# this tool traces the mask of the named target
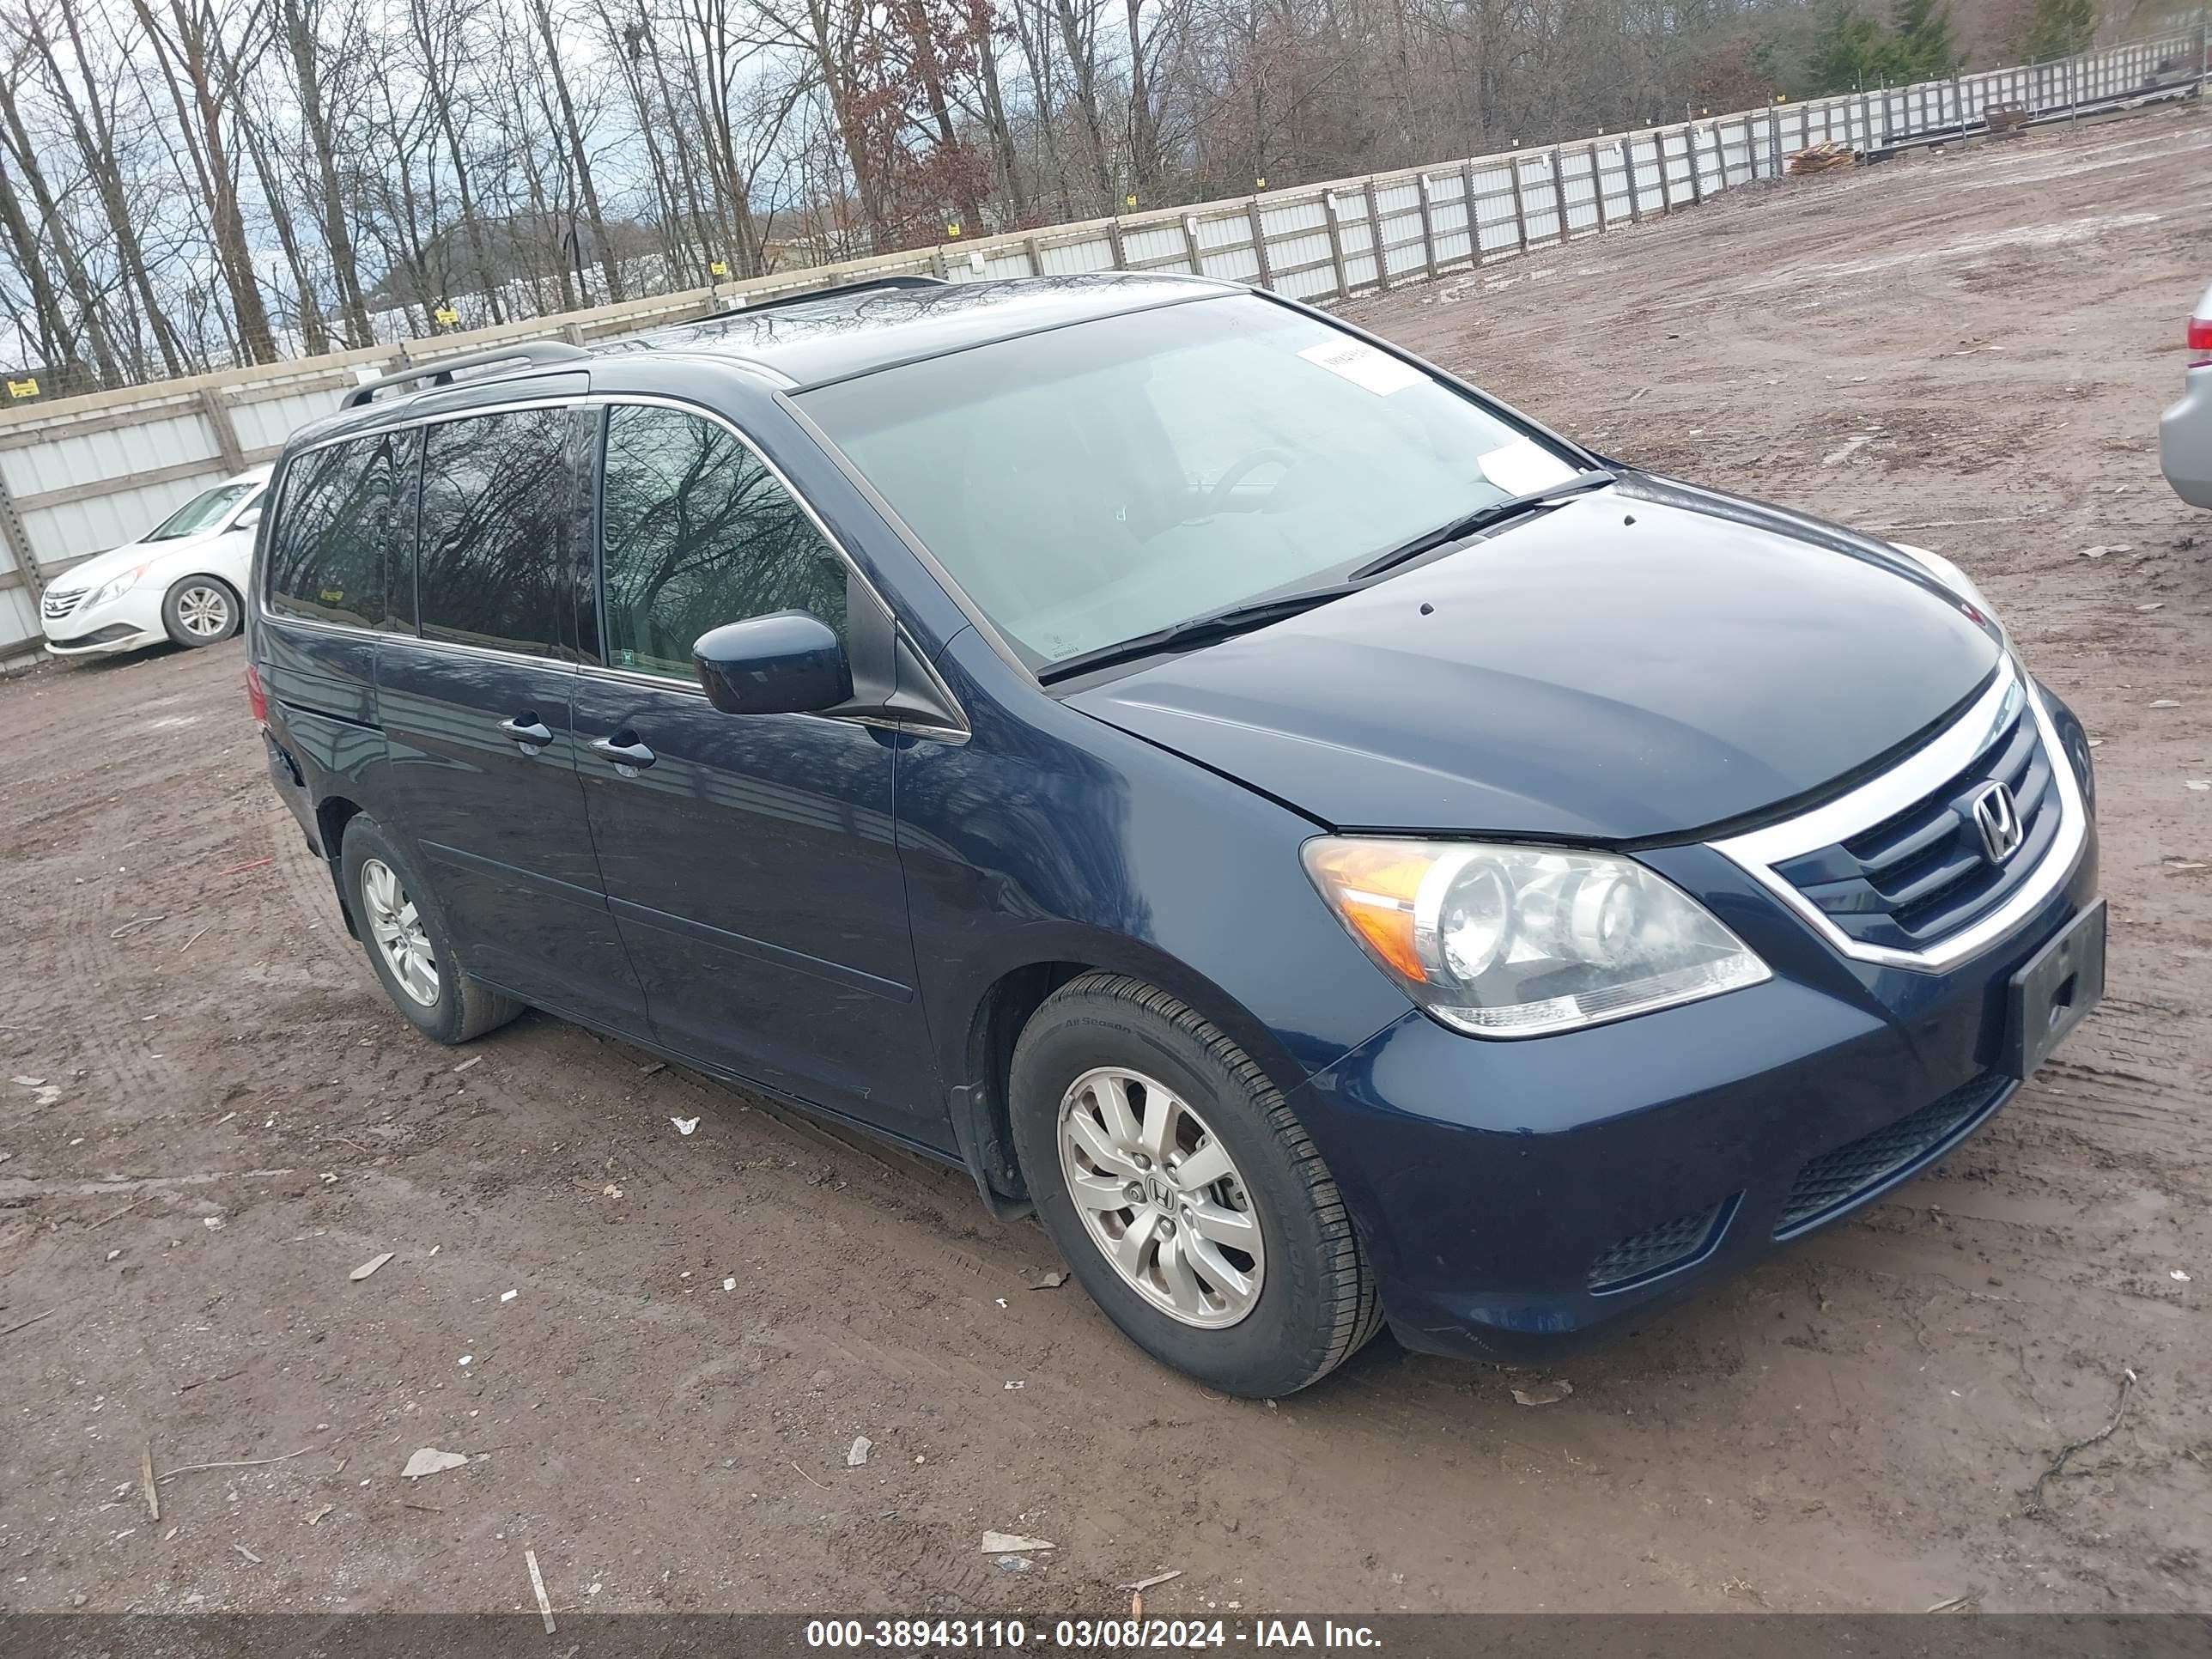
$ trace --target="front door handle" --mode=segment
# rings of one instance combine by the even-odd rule
[[[592,739],[588,745],[595,752],[614,762],[619,770],[628,776],[653,765],[657,758],[653,751],[639,739],[634,732],[617,732],[613,737]]]
[[[520,716],[499,722],[498,728],[503,735],[531,751],[549,745],[553,740],[553,732],[532,714],[526,712]]]

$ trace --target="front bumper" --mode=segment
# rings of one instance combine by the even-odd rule
[[[1643,855],[1684,888],[1704,897],[1775,969],[1771,981],[1689,1006],[1556,1037],[1513,1042],[1473,1040],[1412,1012],[1302,1085],[1291,1103],[1334,1171],[1370,1250],[1393,1332],[1409,1348],[1496,1360],[1537,1352],[1747,1262],[1872,1200],[1942,1157],[1995,1114],[2018,1085],[2002,1069],[2012,975],[2096,897],[2098,855],[2093,821],[2065,879],[2002,939],[1939,974],[1845,959],[1758,890],[1741,870],[1709,848],[1680,848]]]
[[[169,638],[161,616],[161,595],[131,589],[100,605],[76,611],[58,619],[40,613],[47,653],[58,657],[119,653],[166,642]]]
[[[2212,509],[2212,366],[2187,370],[2184,397],[2166,411],[2160,421],[2161,468],[2171,486],[2184,501],[2198,507]]]

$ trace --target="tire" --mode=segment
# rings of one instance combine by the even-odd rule
[[[1223,1033],[1164,992],[1127,976],[1092,973],[1063,986],[1033,1015],[1015,1046],[1009,1085],[1013,1134],[1025,1180],[1042,1224],[1085,1291],[1132,1341],[1163,1363],[1228,1395],[1266,1399],[1311,1385],[1351,1356],[1379,1329],[1382,1314],[1376,1283],[1336,1185],[1312,1142],[1264,1073]],[[1121,1195],[1144,1197],[1116,1214],[1109,1208],[1120,1181]],[[1136,1141],[1114,1139],[1115,1121],[1136,1124]],[[1254,1240],[1238,1216],[1257,1226],[1256,1252],[1226,1242]],[[1169,1149],[1165,1159],[1126,1149],[1139,1144]],[[1188,1247],[1178,1269],[1169,1255]],[[1134,1270],[1115,1264],[1116,1248]],[[1119,1089],[1122,1115],[1109,1099]]]
[[[171,586],[163,600],[161,612],[165,629],[173,642],[185,648],[200,648],[228,638],[237,632],[242,622],[242,608],[236,592],[218,577],[191,574]]]
[[[341,844],[340,869],[346,901],[373,969],[398,1011],[426,1036],[443,1044],[461,1044],[510,1022],[524,1012],[524,1005],[477,983],[461,969],[434,894],[412,865],[372,819],[358,815],[346,823]]]

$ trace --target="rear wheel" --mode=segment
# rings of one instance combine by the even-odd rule
[[[1382,1317],[1373,1279],[1333,1177],[1279,1091],[1227,1036],[1161,990],[1126,976],[1097,974],[1074,980],[1043,1004],[1017,1042],[1011,1078],[1014,1135],[1027,1185],[1048,1232],[1092,1297],[1131,1340],[1164,1363],[1224,1392],[1258,1398],[1289,1394],[1323,1376],[1375,1334]]]
[[[474,981],[462,970],[429,888],[373,820],[356,816],[344,826],[340,868],[349,905],[369,961],[395,1007],[424,1034],[444,1044],[464,1042],[511,1021],[523,1011],[523,1005]]]
[[[210,575],[187,576],[173,585],[163,599],[162,616],[166,630],[173,642],[188,649],[204,647],[229,637],[240,626],[241,613],[237,596],[225,582]]]

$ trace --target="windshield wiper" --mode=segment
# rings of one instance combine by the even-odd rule
[[[1039,681],[1048,683],[1126,661],[1192,648],[1262,627],[1358,591],[1357,583],[1345,582],[1254,600],[1182,621],[1165,628],[1062,659],[1037,671]]]
[[[1377,575],[1424,554],[1564,497],[1616,482],[1612,471],[1599,469],[1585,471],[1547,487],[1498,501],[1439,526],[1376,557],[1351,572],[1351,580],[1358,581]]]

